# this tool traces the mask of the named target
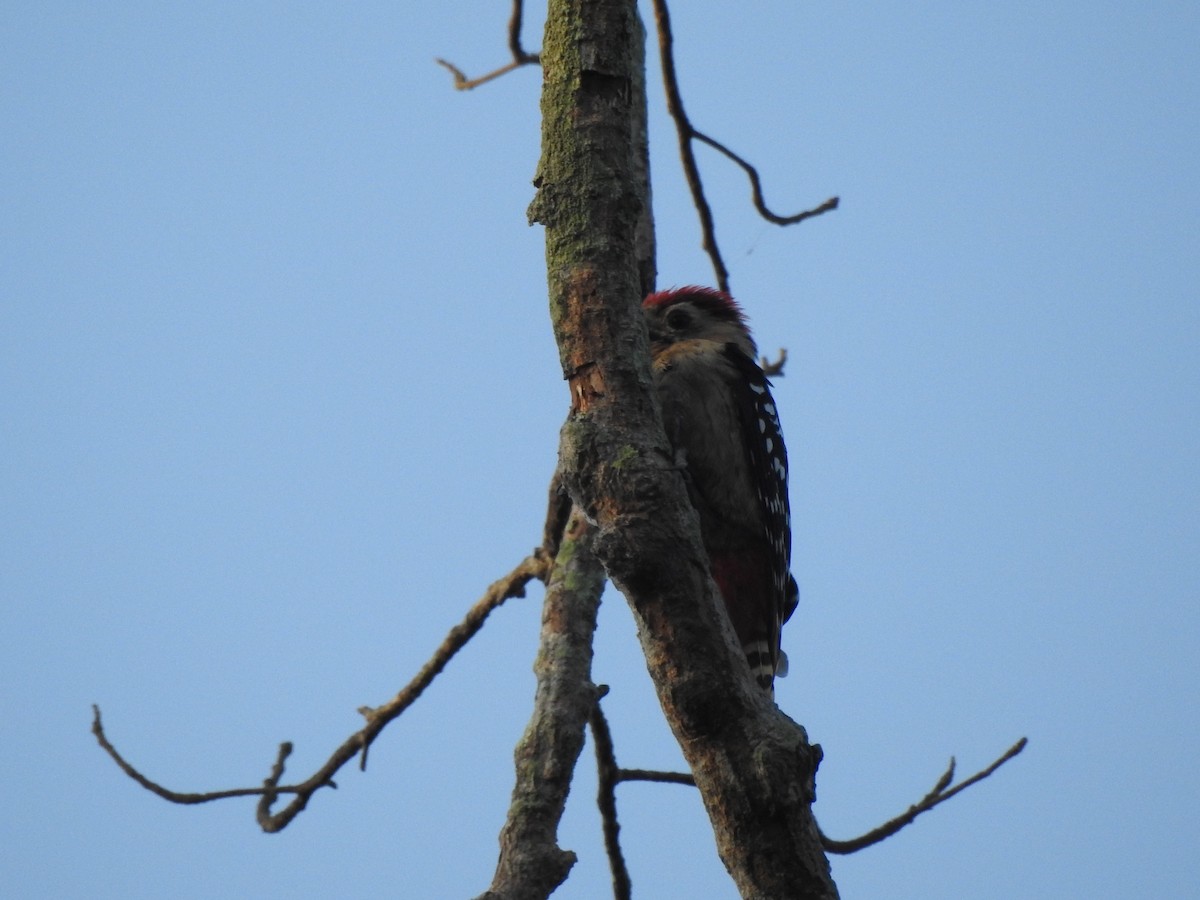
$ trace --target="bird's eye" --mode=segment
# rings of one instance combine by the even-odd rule
[[[675,307],[666,312],[665,321],[668,326],[676,331],[687,327],[691,324],[692,318],[690,311],[682,307]]]

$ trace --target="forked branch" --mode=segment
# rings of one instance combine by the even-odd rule
[[[691,143],[698,140],[712,147],[740,166],[750,178],[754,207],[764,219],[778,225],[794,224],[838,208],[839,198],[833,197],[814,208],[787,216],[777,215],[766,206],[759,175],[755,167],[721,143],[697,130],[692,124],[684,109],[673,57],[673,39],[667,0],[653,0],[668,112],[675,124],[683,170],[701,223],[702,247],[710,257],[718,287],[724,291],[729,292],[729,276],[717,243],[712,213],[707,200]]]
[[[597,804],[601,817],[606,851],[609,861],[613,884],[614,900],[630,900],[632,891],[631,881],[619,842],[620,827],[616,807],[615,789],[621,778],[621,771],[617,764],[611,733],[600,705],[599,696],[589,717],[597,763],[598,779]],[[603,692],[607,693],[607,686],[602,686]]]
[[[616,786],[623,782],[641,781],[695,786],[695,780],[691,773],[622,768],[617,764],[612,736],[598,701],[590,717],[597,759],[599,789],[598,798],[607,853],[613,877],[615,900],[627,900],[630,896],[630,879],[620,846],[615,793]],[[834,840],[821,833],[822,846],[827,852],[842,855],[852,854],[884,840],[914,821],[919,815],[932,809],[969,787],[988,777],[1023,750],[1028,743],[1024,736],[986,768],[952,787],[956,766],[953,756],[947,769],[924,797],[906,811],[865,834],[851,840]]]
[[[822,844],[827,852],[844,855],[856,852],[886,839],[912,822],[917,816],[934,808],[968,787],[988,777],[1005,763],[1019,754],[1026,747],[1027,739],[1022,737],[1000,757],[987,767],[951,788],[955,772],[955,761],[952,756],[948,767],[931,790],[917,803],[901,814],[860,837],[845,841],[831,839],[822,834]]]
[[[512,61],[494,70],[476,78],[470,78],[460,69],[445,59],[437,58],[436,62],[451,72],[454,78],[454,85],[457,90],[470,90],[525,65],[540,63],[540,55],[536,52],[528,52],[524,50],[521,41],[521,35],[523,15],[523,0],[513,0],[513,7],[508,26],[508,45],[513,58]]]
[[[547,578],[550,562],[544,551],[538,550],[524,560],[510,573],[492,584],[459,624],[453,627],[431,657],[408,684],[392,699],[380,707],[359,709],[367,721],[363,728],[348,737],[313,775],[299,784],[280,785],[286,761],[292,750],[291,742],[282,743],[270,773],[261,786],[195,793],[175,791],[153,781],[126,760],[106,737],[98,706],[94,706],[93,733],[99,744],[125,774],[146,789],[173,803],[196,804],[235,797],[258,796],[257,821],[265,832],[279,832],[306,806],[315,791],[326,787],[335,788],[334,775],[349,761],[361,754],[360,768],[365,769],[368,748],[385,727],[413,703],[453,658],[482,627],[489,614],[510,598],[523,596],[528,581]],[[292,799],[282,810],[273,814],[270,809],[281,795],[291,795]]]
[[[706,196],[693,149],[693,141],[699,141],[711,147],[742,168],[750,181],[753,205],[763,219],[779,226],[792,225],[837,209],[840,199],[835,196],[812,208],[789,215],[781,215],[770,209],[765,201],[761,177],[755,166],[721,142],[695,128],[685,112],[673,56],[673,39],[667,0],[653,0],[667,108],[676,128],[683,170],[701,224],[702,246],[710,258],[717,285],[723,291],[729,292],[729,276],[716,239],[713,215]],[[521,43],[523,0],[515,0],[508,28],[508,43],[512,58],[510,62],[482,76],[471,78],[455,65],[442,58],[435,60],[452,73],[456,90],[470,90],[525,65],[540,63],[540,53],[525,51]]]
[[[840,201],[838,197],[832,197],[816,207],[788,216],[778,215],[766,206],[762,190],[761,179],[756,167],[721,143],[692,127],[689,122],[688,126],[694,139],[706,144],[720,152],[743,169],[751,182],[753,204],[761,217],[774,224],[782,226],[796,224],[812,217],[837,209]]]

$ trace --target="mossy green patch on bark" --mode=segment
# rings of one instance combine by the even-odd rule
[[[638,458],[639,454],[636,448],[630,445],[623,445],[618,451],[616,458],[611,462],[611,466],[615,469],[620,469],[627,465]]]

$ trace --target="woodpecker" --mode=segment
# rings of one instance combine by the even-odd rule
[[[787,457],[776,407],[742,308],[726,293],[708,288],[691,286],[649,294],[642,303],[651,342],[652,372],[666,433],[696,509],[713,577],[757,683],[773,696],[773,677],[786,675],[787,661],[779,646],[781,629],[796,607],[798,590],[790,572],[791,541]]]

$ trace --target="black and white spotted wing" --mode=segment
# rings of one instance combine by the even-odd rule
[[[789,616],[794,606],[795,592],[790,573],[791,539],[787,454],[777,411],[768,380],[759,365],[731,343],[725,346],[725,354],[735,365],[742,376],[743,389],[737,391],[743,436],[758,496],[762,506],[766,537],[772,549],[772,575],[779,607],[780,623]]]

